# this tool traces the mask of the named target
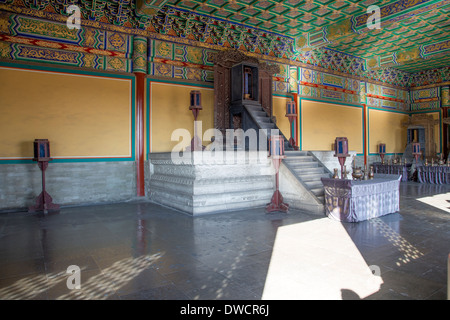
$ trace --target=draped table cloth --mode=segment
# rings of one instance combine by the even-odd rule
[[[325,208],[327,216],[333,219],[344,222],[358,222],[385,215],[399,211],[399,203],[400,199],[399,190],[401,175],[376,175],[374,179],[370,180],[356,180],[323,178],[321,179],[325,190]]]
[[[412,164],[411,163],[407,164],[382,164],[381,162],[377,162],[372,164],[374,168],[374,173],[383,174],[393,174],[400,175],[402,176],[401,181],[408,181],[409,172],[411,168]]]
[[[444,184],[450,183],[450,167],[445,165],[431,166],[426,166],[422,165],[417,167],[417,178],[420,183]]]

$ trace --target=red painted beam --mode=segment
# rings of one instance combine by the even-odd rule
[[[145,84],[145,73],[135,73],[136,79],[136,152],[137,174],[137,196],[145,196],[145,185],[144,162],[144,139],[145,135],[144,128],[144,106]]]
[[[67,50],[70,51],[90,53],[105,56],[113,56],[117,57],[126,58],[126,54],[124,52],[120,52],[111,50],[105,50],[68,44],[63,43],[54,41],[50,41],[38,39],[34,39],[18,36],[13,36],[2,34],[0,34],[0,41],[4,41],[14,43],[30,45],[47,48]]]
[[[393,98],[377,95],[371,94],[367,94],[368,98],[369,97],[385,100],[394,101],[404,103],[404,100],[400,99]],[[426,101],[424,100],[419,100],[422,101]],[[431,99],[430,101],[432,101]]]

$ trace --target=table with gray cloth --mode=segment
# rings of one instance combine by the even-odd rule
[[[417,166],[417,178],[420,183],[444,184],[450,183],[450,167],[446,165],[429,166],[422,166]]]
[[[400,181],[408,181],[409,173],[411,169],[412,164],[411,163],[405,164],[384,164],[380,162],[376,162],[371,165],[374,167],[374,173],[385,174],[397,174],[402,176],[402,180]]]
[[[321,179],[325,190],[325,209],[327,216],[333,219],[344,222],[358,222],[385,215],[399,211],[399,186],[402,175],[380,174],[371,180],[356,180],[323,178]]]

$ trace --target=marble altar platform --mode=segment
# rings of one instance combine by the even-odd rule
[[[238,150],[221,154],[205,150],[186,153],[183,157],[179,157],[170,152],[149,154],[149,178],[147,182],[147,193],[150,200],[156,203],[181,211],[190,215],[199,215],[254,208],[265,208],[270,202],[275,189],[275,168],[267,151],[250,151]],[[279,188],[284,199],[290,208],[306,210],[324,217],[324,205],[295,176],[282,162],[279,169]]]
[[[253,151],[235,151],[226,155],[225,152],[221,154],[207,151],[195,151],[186,153],[181,157],[170,152],[149,154],[150,170],[150,177],[148,185],[149,199],[156,203],[170,207],[191,215],[195,215],[228,211],[265,206],[270,200],[274,191],[274,171],[271,159],[267,157],[267,152]]]

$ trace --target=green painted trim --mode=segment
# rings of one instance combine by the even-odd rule
[[[406,111],[394,110],[385,109],[374,107],[367,107],[368,111],[367,112],[367,125],[368,135],[367,139],[368,143],[367,147],[368,151],[368,156],[380,155],[377,153],[371,153],[369,152],[370,144],[370,114],[369,110],[374,110],[387,112],[404,114],[408,115],[411,113]],[[403,153],[387,153],[384,155],[403,155]]]
[[[402,155],[405,153],[387,153],[384,155]],[[369,153],[369,156],[379,156],[379,153]]]
[[[410,113],[410,111],[395,110],[391,109],[380,108],[378,107],[367,106],[368,110],[370,109],[373,110],[383,111],[387,112],[398,113],[405,114],[409,115]]]
[[[441,154],[443,151],[443,120],[442,109],[440,109],[439,112],[439,125],[440,143],[440,148],[439,153]]]
[[[443,151],[443,132],[442,117],[443,119],[442,113],[442,109],[440,108],[441,109],[424,110],[416,111],[412,111],[408,114],[413,114],[432,113],[439,113],[439,137],[440,141],[439,148],[439,153],[442,153]]]
[[[131,157],[132,161],[135,161],[135,156],[136,156],[135,152],[136,146],[136,131],[135,133],[136,127],[136,105],[135,107],[136,101],[136,77],[134,76],[130,77],[132,86],[131,94],[132,104],[131,116],[132,116],[131,122],[132,124],[131,130],[132,134],[131,141]]]
[[[134,74],[127,75],[111,73],[99,71],[93,71],[69,69],[55,67],[36,65],[30,65],[17,62],[8,62],[0,61],[0,67],[5,67],[23,69],[33,70],[46,71],[62,73],[87,75],[96,76],[109,77],[125,79],[130,79],[134,78]]]
[[[432,109],[426,110],[414,111],[410,111],[410,114],[414,114],[429,113],[441,112],[441,108],[439,109]]]
[[[205,83],[206,84],[192,83],[187,81],[179,80],[164,80],[160,78],[156,78],[148,77],[147,78],[150,82],[154,82],[172,84],[176,84],[181,85],[198,87],[205,88],[213,89],[214,87],[214,85]],[[167,78],[170,79],[174,79],[172,78]]]
[[[362,120],[362,140],[363,152],[361,153],[357,153],[357,155],[364,156],[364,151],[365,153],[364,146],[365,137],[364,126],[364,106],[362,105],[351,104],[343,103],[334,103],[330,101],[326,100],[312,99],[303,97],[299,97],[299,130],[300,136],[299,145],[299,149],[302,150],[301,145],[302,147],[301,120],[300,122],[301,114],[301,110],[302,100],[306,100],[325,103],[333,104],[337,105],[341,105],[359,108],[362,109],[362,116],[361,114]]]
[[[302,98],[300,97],[298,97],[299,101],[298,102],[298,126],[299,134],[298,132],[299,137],[298,146],[299,146],[299,150],[303,150],[302,147],[302,120],[301,122],[302,116]]]
[[[339,105],[341,105],[355,107],[363,108],[363,105],[361,104],[351,104],[338,101],[321,99],[314,98],[300,97],[298,97],[302,100],[308,100],[317,102],[328,103]]]
[[[146,145],[147,149],[146,160],[149,160],[150,146],[150,86],[151,80],[147,78],[146,79],[145,87],[146,93],[146,140],[147,138]]]
[[[370,150],[370,111],[371,107],[367,107],[367,139],[367,155],[369,156],[371,155]],[[367,160],[368,162],[368,159]]]
[[[364,106],[362,106],[362,110],[361,114],[362,120],[362,138],[363,136],[362,144],[363,152],[356,155],[360,155],[364,156],[366,152],[366,147],[368,148],[365,143],[366,139],[365,131],[366,125],[366,120],[364,116]]]
[[[131,161],[135,161],[135,159],[133,158],[57,158],[49,162],[50,164],[53,163],[65,163],[98,162],[116,162]],[[0,160],[0,164],[32,164],[37,162],[30,159],[12,159],[10,160]]]
[[[369,110],[374,110],[386,112],[397,113],[409,115],[411,113],[407,111],[395,110],[387,109],[375,107],[372,107],[368,106],[367,109],[367,123],[368,135],[367,140],[368,144],[367,146],[368,152],[368,156],[380,155],[377,153],[371,153],[369,152],[370,144],[370,114]],[[403,155],[403,153],[386,153],[386,155],[390,155],[399,154]]]
[[[147,113],[146,118],[146,133],[147,140],[146,144],[147,148],[146,160],[149,160],[150,146],[150,137],[151,139],[150,130],[151,132],[150,123],[150,105],[151,97],[150,84],[153,82],[171,84],[175,84],[189,86],[193,86],[201,88],[209,89],[213,89],[215,87],[212,85],[204,85],[196,83],[191,83],[183,81],[169,80],[168,81],[160,79],[154,79],[151,77],[146,77],[146,83],[145,87],[146,93],[146,109]]]
[[[135,161],[135,147],[136,143],[135,138],[135,111],[136,113],[135,104],[136,97],[135,96],[135,75],[124,75],[91,71],[65,69],[54,67],[50,67],[35,65],[30,65],[17,63],[13,63],[0,61],[0,67],[3,67],[19,69],[34,70],[69,74],[84,75],[88,75],[101,77],[116,78],[131,80],[131,97],[132,101],[131,120],[131,157],[118,157],[104,158],[100,157],[96,158],[59,158],[51,160],[54,163],[95,162],[129,161]],[[0,164],[21,164],[34,163],[33,159],[0,159]]]
[[[294,96],[293,98],[292,94],[287,93],[285,94],[274,93],[273,96],[284,98],[291,98],[291,100],[294,100]]]

